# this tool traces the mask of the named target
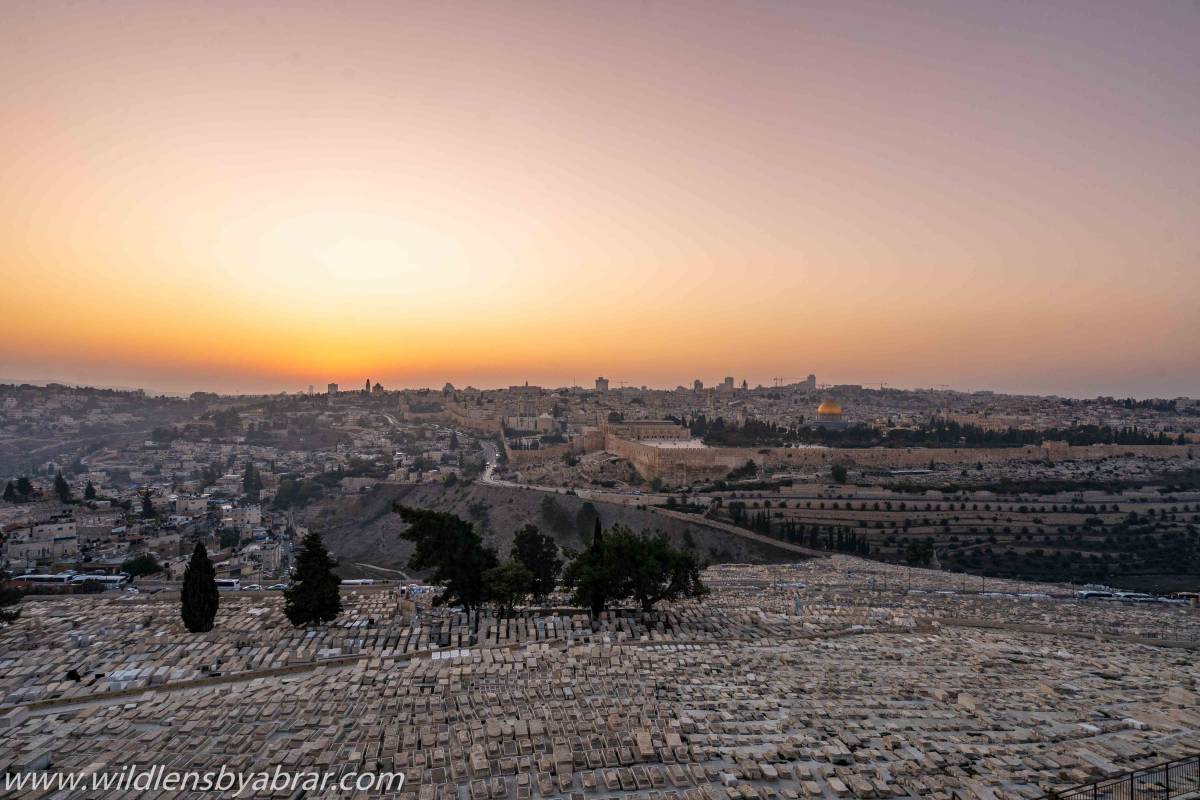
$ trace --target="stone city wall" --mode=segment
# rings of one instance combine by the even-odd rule
[[[449,424],[459,426],[475,432],[487,435],[502,435],[502,421],[494,415],[482,416],[465,412],[455,405],[448,402],[442,415]]]
[[[642,476],[649,479],[659,478],[669,483],[719,479],[752,459],[757,465],[775,468],[817,468],[839,464],[855,466],[893,468],[916,468],[928,466],[932,462],[940,464],[966,464],[1020,461],[1045,461],[1098,460],[1117,456],[1132,455],[1155,458],[1195,458],[1200,456],[1200,445],[1104,445],[1072,446],[1059,442],[1047,442],[1042,445],[1005,448],[694,448],[660,447],[644,442],[627,440],[610,434],[605,438],[605,450],[630,461]]]
[[[578,455],[603,449],[604,437],[598,430],[589,429],[561,444],[543,445],[535,450],[525,450],[513,449],[506,438],[503,442],[506,456],[510,464],[516,465],[542,462],[570,455]]]

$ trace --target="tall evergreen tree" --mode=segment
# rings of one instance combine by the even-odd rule
[[[206,632],[212,630],[219,603],[219,595],[215,581],[215,570],[204,546],[201,542],[197,542],[185,571],[181,592],[181,615],[186,628],[193,633]]]
[[[250,499],[254,501],[258,500],[262,487],[262,481],[259,473],[253,462],[247,461],[244,472],[243,479],[243,493]]]
[[[141,496],[141,516],[148,519],[158,516],[152,501],[150,490],[146,489]]]
[[[17,493],[12,481],[8,481],[3,492],[3,500],[10,503],[14,503],[17,502]]]
[[[58,471],[54,481],[54,490],[60,502],[65,503],[69,502],[71,498],[71,491],[68,483],[63,476],[61,471]]]
[[[332,571],[336,564],[317,533],[309,532],[303,538],[289,587],[285,591],[285,614],[293,625],[299,627],[324,623],[334,620],[341,611],[341,604],[339,587],[341,580]]]
[[[586,501],[581,504],[576,514],[576,530],[581,542],[586,546],[588,539],[599,519],[599,515],[597,510],[591,501]]]
[[[28,477],[23,476],[17,479],[16,491],[22,501],[28,500],[29,496],[33,494],[34,488]]]
[[[93,500],[96,498],[97,494],[96,490],[92,482],[89,480],[85,486],[84,495],[85,500]]]

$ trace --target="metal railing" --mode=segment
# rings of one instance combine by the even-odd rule
[[[1130,772],[1124,775],[1049,793],[1043,800],[1166,800],[1200,792],[1200,754],[1181,759],[1162,763]]]

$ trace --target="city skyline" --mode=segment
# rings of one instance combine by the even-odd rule
[[[699,380],[704,391],[721,389],[726,376],[717,378],[695,377],[675,382],[656,383],[649,381],[618,380],[601,376],[585,379],[574,377],[565,380],[553,377],[540,381],[518,376],[511,379],[477,382],[444,378],[421,382],[402,383],[380,376],[351,376],[342,380],[317,379],[305,385],[265,385],[256,388],[221,385],[217,383],[188,385],[166,388],[161,386],[95,382],[58,378],[8,376],[0,375],[0,385],[61,386],[124,392],[142,391],[150,395],[185,397],[195,392],[229,396],[262,397],[281,395],[328,394],[328,386],[338,386],[338,392],[363,392],[366,385],[380,384],[385,391],[440,391],[448,383],[457,390],[501,391],[526,385],[549,391],[567,389],[594,391],[597,377],[611,385],[604,391],[635,390],[672,392],[682,389],[694,391],[694,381]],[[1143,400],[1166,400],[1189,397],[1185,395],[1165,395],[1108,393],[1085,395],[1014,389],[983,385],[869,383],[849,379],[819,379],[814,387],[821,392],[834,392],[839,389],[892,390],[907,392],[946,391],[963,394],[986,393],[1002,396],[1055,397],[1077,400],[1108,398]],[[743,381],[750,390],[805,386],[805,378],[796,376],[776,376],[757,381],[739,375],[734,378],[734,390],[741,390]]]
[[[0,375],[169,390],[282,391],[369,375],[391,386],[590,382],[595,375],[666,388],[732,373],[756,385],[792,370],[865,385],[936,386],[1072,396],[1200,395],[1200,354],[1194,308],[1200,293],[1200,238],[1190,217],[1199,204],[1200,10],[1191,5],[1068,2],[1044,7],[982,3],[840,4],[641,3],[598,6],[356,3],[343,12],[318,3],[135,3],[9,4],[0,34],[0,90],[6,98],[0,145],[9,156],[0,190],[0,310],[5,338]]]

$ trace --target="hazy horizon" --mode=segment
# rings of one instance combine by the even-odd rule
[[[309,385],[240,387],[216,384],[202,385],[183,385],[170,388],[159,386],[81,381],[71,379],[0,376],[0,385],[36,385],[59,384],[71,387],[121,391],[144,391],[148,394],[185,397],[194,392],[210,392],[227,396],[256,396],[307,393]],[[857,385],[865,389],[878,390],[882,388],[909,391],[944,390],[965,393],[988,391],[1003,395],[1053,397],[1086,400],[1104,396],[1120,399],[1173,399],[1189,395],[1163,395],[1098,393],[1089,395],[1076,395],[988,386],[959,386],[947,384],[911,385],[872,384],[853,380],[825,380],[818,376],[818,387]],[[449,381],[456,389],[472,388],[486,391],[499,390],[526,384],[552,390],[566,388],[594,389],[594,377],[584,380],[550,378],[541,381],[524,378],[497,381],[443,380],[424,383],[389,383],[386,378],[372,377],[371,384],[381,383],[386,390],[427,390],[438,391]],[[619,382],[610,378],[610,390],[644,387],[648,390],[673,391],[680,387],[691,389],[693,379],[661,384],[631,381]],[[325,394],[329,382],[337,383],[341,392],[362,390],[367,377],[345,381],[324,381],[311,383],[314,394]],[[774,377],[759,381],[747,379],[749,388],[775,388]],[[706,389],[715,388],[724,378],[701,379]],[[800,382],[802,378],[791,378],[780,385]],[[735,377],[736,386],[741,387],[742,377]]]
[[[909,387],[935,386],[1071,396],[1171,397],[1200,395],[1200,225],[1200,4],[1100,2],[740,3],[728,2],[550,3],[235,2],[13,2],[0,25],[1,146],[7,158],[0,190],[0,316],[4,341],[0,375],[157,389],[273,392],[379,380],[386,385],[590,385],[595,376],[667,388],[732,375],[769,386],[774,377]]]

